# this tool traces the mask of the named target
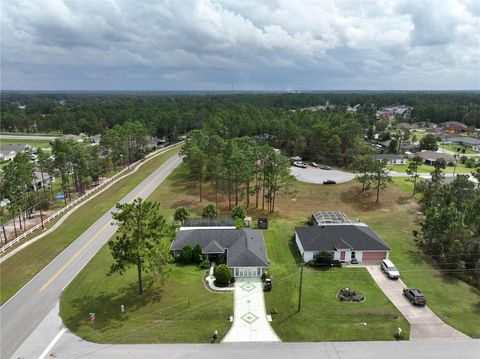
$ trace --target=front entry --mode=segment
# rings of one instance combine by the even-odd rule
[[[234,277],[257,277],[261,276],[261,268],[259,267],[238,267],[240,268],[235,268],[234,273]]]
[[[340,261],[345,261],[345,251],[340,251]]]

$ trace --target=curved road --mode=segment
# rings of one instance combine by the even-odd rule
[[[0,358],[9,358],[34,331],[37,327],[59,301],[62,291],[100,249],[116,231],[117,227],[112,222],[111,212],[116,207],[112,207],[77,239],[52,261],[14,296],[0,308],[1,328],[0,338],[1,342]],[[176,153],[119,202],[129,202],[138,197],[145,198],[149,196],[181,162],[181,158]]]

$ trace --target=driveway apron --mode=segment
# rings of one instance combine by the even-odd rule
[[[434,313],[426,306],[422,307],[414,306],[403,294],[403,289],[407,287],[401,279],[395,280],[388,279],[378,265],[372,265],[367,268],[372,277],[385,294],[403,315],[411,325],[410,332],[410,340],[438,339],[468,339],[469,337],[445,323]]]
[[[273,330],[267,318],[264,301],[263,284],[260,278],[237,278],[235,282],[234,299],[234,319],[232,327],[223,340],[223,342],[280,342],[279,338]]]

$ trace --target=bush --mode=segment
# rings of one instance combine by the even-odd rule
[[[202,260],[199,265],[200,268],[203,269],[209,269],[211,265],[211,262],[207,259],[202,258]]]
[[[192,261],[192,254],[193,252],[191,247],[189,246],[185,246],[181,251],[179,258],[179,261],[184,264],[190,264]]]
[[[235,222],[235,227],[238,229],[244,228],[245,226],[244,220],[241,218],[236,218],[234,222]]]
[[[332,253],[324,251],[322,252],[318,253],[314,256],[316,264],[331,264],[333,261],[334,256],[333,253]]]
[[[199,263],[203,260],[201,247],[198,244],[193,248],[192,253],[191,261],[198,264]]]
[[[241,219],[243,220],[246,216],[246,211],[244,207],[242,206],[237,206],[232,209],[232,218],[237,219]]]
[[[216,278],[215,284],[224,285],[228,285],[232,278],[231,272],[229,268],[224,264],[220,264],[222,265],[218,265],[215,269],[214,272],[215,280]]]
[[[218,207],[214,204],[212,203],[208,203],[203,209],[202,213],[202,217],[206,218],[210,217],[211,218],[216,217],[219,215],[219,211]]]
[[[270,274],[266,271],[262,274],[261,278],[263,282],[264,281],[268,278],[270,278]]]
[[[175,209],[174,216],[174,220],[182,223],[190,216],[190,212],[188,208],[184,207],[178,207]]]

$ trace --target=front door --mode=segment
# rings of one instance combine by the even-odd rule
[[[345,251],[340,251],[340,261],[344,261],[345,259]]]

